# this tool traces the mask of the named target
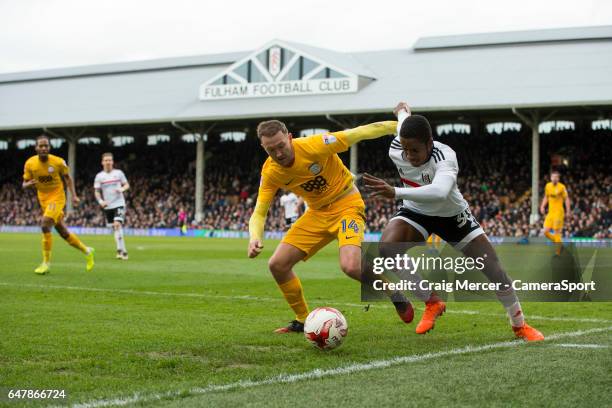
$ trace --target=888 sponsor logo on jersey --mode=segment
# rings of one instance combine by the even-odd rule
[[[300,185],[305,192],[311,192],[315,190],[319,193],[324,193],[329,187],[327,180],[322,176],[320,175]]]

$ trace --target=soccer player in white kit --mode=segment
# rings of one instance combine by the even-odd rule
[[[124,194],[130,187],[125,174],[120,170],[113,168],[114,164],[112,153],[104,153],[102,156],[102,162],[103,170],[96,175],[94,182],[95,197],[104,212],[107,223],[107,226],[113,227],[117,251],[116,259],[128,260],[128,254],[125,243],[122,228],[125,221],[125,201]]]
[[[280,197],[280,205],[284,208],[285,226],[288,229],[297,219],[299,215],[298,204],[298,198],[296,194],[290,191],[288,191]]]
[[[482,271],[491,282],[501,284],[505,289],[496,292],[496,296],[506,309],[515,335],[527,341],[543,340],[544,336],[537,330],[526,324],[518,298],[511,284],[511,280],[502,267],[495,251],[486,235],[469,210],[469,206],[457,187],[458,164],[455,152],[449,146],[433,140],[431,126],[425,117],[411,114],[407,104],[401,101],[394,112],[398,114],[398,134],[391,144],[388,154],[397,168],[404,187],[398,188],[389,185],[383,180],[367,174],[363,176],[366,187],[373,195],[394,199],[403,199],[403,205],[383,231],[381,250],[402,253],[425,240],[434,233],[471,258],[484,257],[484,267]],[[436,319],[444,313],[446,305],[434,292],[420,290],[413,293],[425,303],[425,310],[415,332],[422,335],[433,329]],[[419,274],[414,274],[411,279],[420,280]],[[384,256],[395,256],[395,253],[385,253]],[[387,247],[384,243],[397,243]]]

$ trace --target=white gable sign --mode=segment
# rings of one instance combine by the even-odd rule
[[[306,54],[290,46],[276,42],[266,46],[243,59],[235,63],[225,70],[200,86],[199,99],[204,100],[210,100],[307,95],[336,94],[357,92],[359,88],[359,79],[357,75],[331,65],[314,56]]]

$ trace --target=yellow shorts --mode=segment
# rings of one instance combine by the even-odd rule
[[[282,241],[295,247],[306,253],[305,261],[319,250],[335,239],[339,240],[339,247],[347,245],[354,245],[360,247],[364,238],[365,216],[365,205],[359,193],[352,193],[329,205],[317,210],[309,208],[290,228]]]
[[[560,231],[563,229],[564,223],[564,215],[562,214],[550,214],[549,212],[545,218],[544,223],[544,227],[547,231],[551,229],[556,231]]]
[[[56,224],[63,218],[64,214],[63,210],[65,206],[65,195],[51,195],[44,197],[39,197],[39,201],[43,213],[43,217],[52,218]]]

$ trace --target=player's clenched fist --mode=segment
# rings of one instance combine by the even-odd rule
[[[409,105],[405,102],[399,102],[397,106],[394,108],[393,112],[395,116],[398,116],[399,112],[403,110],[405,110],[410,116],[411,112]]]
[[[248,250],[248,254],[249,258],[253,258],[259,255],[263,249],[263,245],[260,240],[254,240],[250,242],[249,243]]]

